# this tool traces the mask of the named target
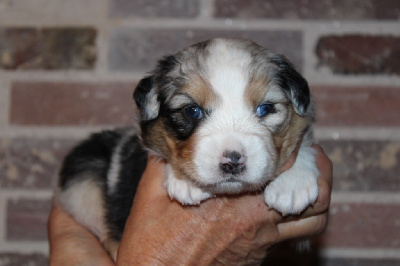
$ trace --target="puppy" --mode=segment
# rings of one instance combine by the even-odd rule
[[[97,235],[114,259],[140,178],[146,166],[147,157],[150,153],[166,160],[165,186],[170,197],[184,204],[195,205],[218,194],[234,194],[264,190],[266,204],[284,215],[299,213],[316,200],[318,193],[317,179],[319,174],[316,166],[312,144],[312,124],[315,117],[307,82],[284,56],[272,52],[248,40],[234,39],[214,39],[193,45],[182,51],[162,59],[151,74],[140,81],[134,93],[134,98],[140,111],[140,121],[137,127],[107,131],[95,134],[72,150],[65,160],[60,173],[59,186],[54,200],[80,223]],[[297,147],[299,151],[296,161],[290,169],[282,173],[280,169]]]

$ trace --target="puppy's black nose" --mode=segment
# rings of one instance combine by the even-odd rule
[[[237,174],[243,171],[245,167],[245,163],[246,161],[245,156],[242,156],[239,152],[235,151],[225,151],[222,156],[220,164],[220,168],[226,173],[233,174]]]

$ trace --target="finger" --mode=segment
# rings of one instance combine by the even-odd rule
[[[131,213],[136,211],[145,210],[150,210],[146,213],[162,213],[165,209],[171,202],[171,200],[164,185],[165,167],[165,161],[151,155],[148,159],[146,168],[141,178],[135,194],[134,201],[132,207]],[[175,204],[180,206],[180,204]]]
[[[326,228],[328,216],[328,212],[326,212],[318,215],[305,218],[299,218],[298,220],[294,220],[286,222],[279,223],[277,226],[280,238],[279,240],[282,241],[290,239],[299,238],[310,237],[320,233]]]
[[[165,162],[158,158],[151,155],[148,159],[146,168],[142,176],[140,181],[139,186],[143,187],[142,191],[151,191],[153,195],[165,195],[166,191],[163,185],[164,171]]]
[[[333,179],[333,164],[332,162],[326,154],[323,149],[320,145],[315,144],[311,146],[317,151],[316,160],[316,162],[317,166],[320,171],[321,172],[325,174],[324,176],[328,182],[329,186],[332,187]]]
[[[316,201],[303,215],[303,217],[307,217],[315,215],[321,213],[325,212],[329,207],[331,199],[332,184],[333,176],[333,165],[331,160],[327,156],[320,145],[313,145],[313,148],[317,151],[316,160],[317,168],[319,169],[320,175],[318,179],[318,184],[319,190],[318,197]]]
[[[51,211],[48,222],[48,226],[50,249],[50,265],[99,265],[110,266],[114,264],[106,251],[96,237],[76,222],[65,212],[60,207],[54,206]]]
[[[48,226],[49,238],[51,245],[52,243],[57,244],[56,241],[62,238],[67,235],[74,233],[80,233],[83,228],[76,223],[71,216],[70,216],[64,211],[56,205],[51,209],[50,215],[48,221]]]

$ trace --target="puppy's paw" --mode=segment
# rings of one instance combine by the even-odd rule
[[[275,209],[280,212],[284,215],[291,214],[297,214],[301,212],[308,206],[314,203],[318,195],[318,187],[316,178],[309,178],[309,180],[302,180],[305,182],[300,182],[295,179],[299,178],[295,176],[293,178],[287,175],[283,176],[281,175],[272,182],[267,186],[264,192],[265,201],[269,207]]]
[[[167,188],[168,193],[171,199],[175,199],[184,205],[198,205],[202,201],[211,197],[211,193],[205,191],[188,181],[176,179],[168,183]]]
[[[211,193],[200,188],[193,184],[192,182],[175,178],[173,175],[169,175],[165,181],[165,185],[168,193],[171,199],[175,199],[184,205],[198,205],[202,201],[211,197],[212,195]]]
[[[293,167],[280,175],[267,186],[264,192],[265,201],[269,207],[275,209],[284,215],[291,214],[298,214],[316,201],[318,194],[318,185],[317,181],[319,174],[319,172],[314,162],[313,157],[309,157],[313,154],[302,155],[299,152],[299,157]]]

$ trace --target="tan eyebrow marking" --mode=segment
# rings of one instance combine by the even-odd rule
[[[260,78],[250,78],[250,81],[245,90],[245,101],[251,106],[256,106],[260,104],[265,98],[266,95],[268,91],[267,90],[268,81],[264,78],[258,77]]]
[[[218,101],[218,97],[212,90],[210,86],[207,81],[203,78],[199,76],[195,76],[197,77],[190,77],[189,79],[189,83],[182,88],[197,104],[204,107],[208,107],[213,105]]]

